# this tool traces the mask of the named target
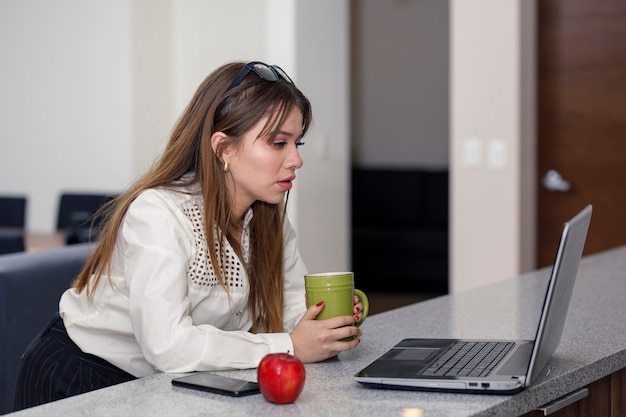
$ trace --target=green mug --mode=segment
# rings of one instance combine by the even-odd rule
[[[324,308],[316,319],[326,319],[338,316],[354,316],[354,295],[358,296],[363,307],[360,320],[355,324],[359,326],[364,322],[368,314],[369,308],[368,298],[363,291],[354,288],[354,276],[353,272],[326,272],[305,275],[306,302],[307,308],[321,301],[325,303]]]

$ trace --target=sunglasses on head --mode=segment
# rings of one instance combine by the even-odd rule
[[[271,65],[258,61],[254,61],[245,65],[244,67],[230,85],[226,91],[228,91],[238,86],[251,71],[258,75],[262,79],[266,81],[274,82],[282,79],[292,84],[294,83],[287,74],[278,65]]]

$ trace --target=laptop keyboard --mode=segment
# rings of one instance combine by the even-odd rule
[[[491,372],[513,347],[516,344],[512,342],[457,342],[448,349],[443,355],[430,365],[421,375],[450,376],[482,377],[487,375]]]

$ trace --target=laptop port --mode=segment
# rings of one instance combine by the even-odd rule
[[[478,383],[476,382],[470,382],[467,384],[471,387],[477,387],[478,385]]]
[[[490,386],[491,385],[487,382],[483,382],[482,384],[481,382],[481,387],[484,388],[489,388]]]

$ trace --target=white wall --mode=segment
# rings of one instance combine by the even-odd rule
[[[131,26],[128,2],[124,0],[101,2],[77,0],[60,0],[52,2],[39,0],[1,0],[0,5],[0,109],[0,193],[25,193],[28,197],[27,225],[30,229],[51,231],[55,225],[58,196],[62,190],[112,192],[127,183],[132,171],[131,55],[129,41]]]
[[[535,150],[534,123],[534,2],[525,0],[451,0],[451,222],[450,291],[454,292],[514,277],[534,265],[535,200],[534,195]]]
[[[173,33],[174,23],[172,17],[174,6],[170,0],[137,0],[129,3],[131,17],[130,32],[131,79],[132,131],[132,158],[130,162],[133,179],[145,172],[164,147],[178,109],[173,100]]]
[[[314,152],[297,180],[292,202],[297,209],[290,212],[299,233],[303,255],[312,269],[348,268],[347,211],[347,177],[340,168],[347,166],[347,157],[342,150],[348,147],[347,62],[344,58],[348,43],[347,1],[268,0],[264,1],[240,0],[115,0],[104,2],[77,0],[1,0],[0,5],[0,56],[4,57],[0,71],[0,124],[3,128],[0,156],[0,193],[26,193],[29,199],[28,229],[39,231],[53,231],[58,196],[62,190],[115,192],[124,188],[149,166],[162,148],[175,121],[202,79],[211,71],[227,61],[259,59],[281,64],[313,102],[315,125],[309,142],[313,142],[317,132],[328,132],[339,152],[317,164],[318,155]],[[333,94],[317,90],[326,85],[319,77],[343,75],[332,80]],[[323,20],[330,45],[316,41]],[[320,73],[315,69],[316,62],[332,62],[327,71]]]

